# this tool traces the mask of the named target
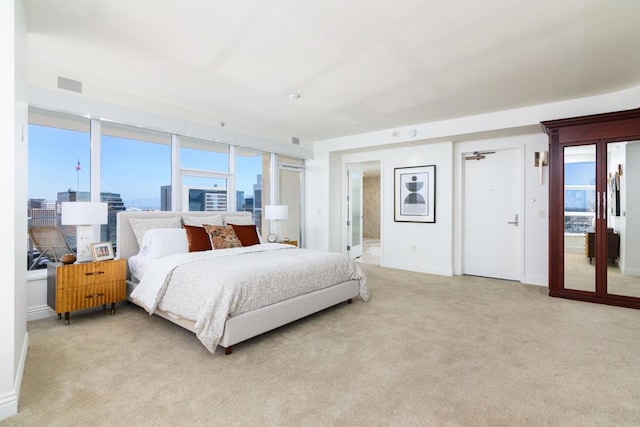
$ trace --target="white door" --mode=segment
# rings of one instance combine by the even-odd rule
[[[363,193],[362,189],[363,185],[363,181],[362,172],[354,170],[347,170],[349,187],[347,208],[348,212],[347,214],[348,252],[350,257],[354,259],[362,256],[363,252],[363,204]]]
[[[522,162],[520,149],[509,149],[477,154],[466,154],[463,163],[464,172],[463,251],[463,274],[473,275],[519,281],[521,277],[521,243],[522,215],[520,211],[522,206]]]

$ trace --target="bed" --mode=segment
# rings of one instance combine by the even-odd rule
[[[152,314],[160,316],[194,333],[206,348],[213,353],[220,346],[228,356],[236,344],[327,308],[360,297],[366,302],[369,298],[366,278],[359,265],[345,255],[305,249],[282,243],[262,243],[248,246],[190,252],[192,241],[189,237],[186,244],[181,230],[201,227],[216,220],[225,226],[229,224],[248,226],[253,223],[249,212],[177,212],[155,211],[124,211],[117,214],[117,234],[116,257],[128,259],[127,278],[127,299]],[[180,236],[175,244],[172,236]]]

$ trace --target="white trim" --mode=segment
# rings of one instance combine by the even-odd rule
[[[640,277],[640,268],[624,268],[622,273],[626,276],[636,277]]]
[[[436,275],[451,277],[453,276],[453,269],[445,266],[439,265],[411,264],[393,262],[383,264],[381,267],[403,270]]]
[[[5,394],[0,396],[0,420],[2,420],[13,416],[17,414],[18,402],[18,395],[14,387],[14,390]]]
[[[56,316],[55,310],[54,310],[47,305],[39,305],[37,306],[27,307],[27,321],[33,321]]]
[[[171,211],[177,211],[181,205],[181,197],[182,191],[173,191],[182,187],[182,178],[180,168],[180,149],[181,143],[179,135],[173,134],[171,136],[171,194]]]
[[[16,374],[13,390],[6,393],[0,396],[0,421],[11,417],[18,413],[18,408],[19,398],[26,361],[27,353],[29,345],[29,334],[25,333]]]

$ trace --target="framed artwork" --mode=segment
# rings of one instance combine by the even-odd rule
[[[114,255],[113,248],[111,242],[101,242],[99,243],[95,243],[91,245],[91,249],[93,261],[99,261],[110,260],[114,259]]]
[[[435,191],[436,169],[435,165],[423,166],[399,168],[394,169],[395,175],[394,198],[395,207],[394,218],[394,222],[416,222],[435,223]]]

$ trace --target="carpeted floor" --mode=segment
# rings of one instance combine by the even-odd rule
[[[382,268],[372,264],[362,264],[368,278],[372,301],[343,304],[235,346],[233,355],[209,354],[193,334],[131,305],[121,304],[113,317],[100,310],[73,315],[70,327],[53,317],[28,323],[30,342],[17,416],[1,422],[0,426],[110,425],[115,426],[207,426],[216,425],[261,426],[394,425],[473,426],[549,425],[568,426],[638,426],[640,417],[640,311],[548,297],[546,288],[477,277],[443,277]]]

